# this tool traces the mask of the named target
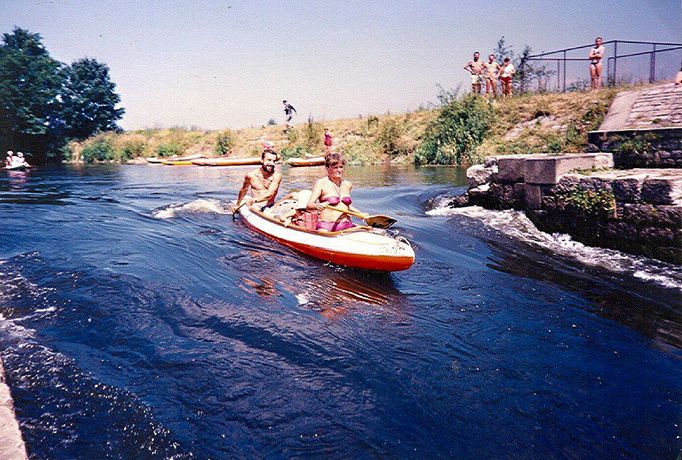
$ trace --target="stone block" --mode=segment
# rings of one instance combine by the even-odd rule
[[[625,178],[623,179],[614,179],[611,183],[612,188],[616,201],[626,203],[636,203],[640,201],[641,195],[642,180],[635,178]]]
[[[608,161],[604,159],[603,153],[589,153],[585,154],[566,155],[540,158],[527,158],[524,162],[524,178],[526,183],[533,184],[557,184],[562,175],[575,170],[590,170],[596,167],[598,157],[600,165]]]
[[[484,166],[479,164],[480,165],[474,165],[468,168],[466,172],[467,179],[469,187],[473,188],[486,183],[490,182],[493,171],[492,167],[488,168]]]
[[[682,226],[682,206],[653,205],[651,204],[624,204],[618,207],[619,213],[619,217],[625,221],[642,225],[650,225],[662,227],[679,228]]]
[[[672,178],[658,178],[646,179],[643,183],[641,191],[641,199],[647,203],[668,205],[671,204],[682,204],[682,177]]]
[[[497,157],[498,171],[498,181],[507,183],[522,182],[524,181],[524,164],[526,159],[533,158],[539,158],[546,157],[546,154],[530,154],[526,155],[509,155]]]
[[[638,230],[638,236],[640,241],[645,242],[650,245],[665,246],[671,246],[674,242],[674,233],[671,229],[663,227],[645,227]]]
[[[532,210],[536,210],[541,209],[542,205],[542,192],[540,186],[526,183],[524,186],[525,203],[527,208]]]

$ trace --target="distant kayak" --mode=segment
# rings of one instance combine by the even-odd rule
[[[193,165],[192,160],[165,160],[161,161],[161,164],[165,165],[180,166],[189,166]]]
[[[223,158],[204,158],[200,159],[192,160],[192,164],[200,166],[233,166],[252,165],[256,165],[261,163],[260,157],[234,158],[229,158],[225,157]]]
[[[415,259],[415,253],[407,240],[400,237],[392,237],[385,231],[362,226],[336,232],[319,232],[292,225],[285,227],[283,223],[273,216],[268,215],[257,209],[244,206],[239,211],[246,225],[254,230],[283,245],[313,257],[347,267],[388,272],[405,270],[411,267]]]
[[[203,154],[194,154],[190,155],[177,157],[166,157],[168,158],[160,157],[150,157],[146,158],[146,162],[154,164],[167,164],[163,162],[184,161],[190,161],[196,159],[203,158]]]
[[[5,166],[4,169],[7,170],[22,171],[26,170],[29,166],[25,164],[19,164],[21,165]]]
[[[287,160],[287,164],[293,167],[316,166],[325,165],[325,156],[318,156],[320,157],[304,158],[291,158]]]

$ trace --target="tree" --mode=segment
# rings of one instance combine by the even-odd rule
[[[17,27],[12,32],[3,34],[3,42],[0,46],[0,152],[10,149],[30,151],[38,153],[46,152],[55,139],[59,128],[57,117],[59,104],[59,96],[63,80],[63,65],[51,57],[41,42],[41,36]]]
[[[65,72],[64,86],[61,93],[62,106],[61,115],[64,124],[65,134],[68,138],[82,140],[102,131],[116,130],[120,129],[115,122],[123,116],[124,109],[115,107],[120,101],[120,96],[114,92],[115,84],[110,80],[108,66],[93,59],[84,58],[74,62]]]
[[[498,41],[496,47],[493,52],[495,56],[496,61],[501,64],[503,63],[505,57],[508,57],[513,60],[514,54],[511,46],[507,46],[505,36],[502,36]],[[487,56],[485,61],[487,62]]]

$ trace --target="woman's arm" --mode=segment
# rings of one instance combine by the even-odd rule
[[[317,202],[321,196],[322,192],[322,179],[318,179],[314,184],[310,198],[306,207],[307,210],[323,210],[326,206],[321,203],[317,203]]]

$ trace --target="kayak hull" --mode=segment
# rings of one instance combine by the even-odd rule
[[[304,158],[290,158],[287,162],[288,165],[294,167],[318,166],[325,164],[325,157],[321,156],[322,157]]]
[[[413,249],[406,240],[389,236],[386,232],[368,227],[358,227],[338,232],[317,232],[294,226],[286,227],[276,219],[252,208],[243,207],[240,211],[244,222],[253,230],[283,245],[312,257],[347,267],[386,272],[401,271],[410,268],[414,262],[415,256]]]
[[[193,160],[192,164],[200,166],[234,166],[253,165],[257,165],[261,163],[260,157],[251,157],[249,158],[205,158]]]

